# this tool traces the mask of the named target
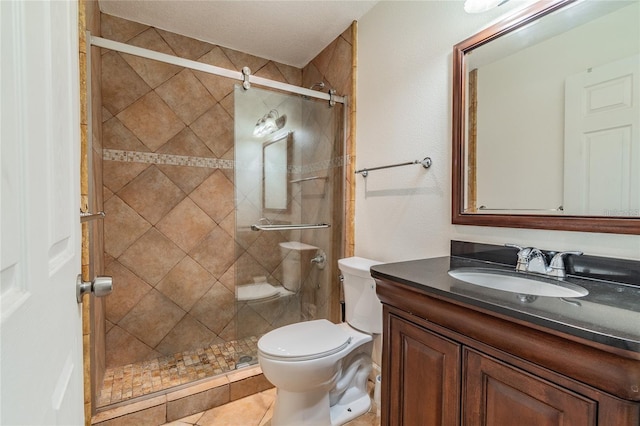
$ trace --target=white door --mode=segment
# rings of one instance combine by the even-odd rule
[[[565,89],[565,148],[564,209],[566,214],[585,214],[603,216],[640,216],[640,89],[640,57],[637,55],[604,65],[567,78]]]
[[[75,278],[80,271],[81,231],[79,220],[80,141],[77,10],[77,1],[28,1],[0,0],[0,151],[2,183],[0,197],[1,240],[0,315],[0,425],[84,425],[81,312],[75,296]]]

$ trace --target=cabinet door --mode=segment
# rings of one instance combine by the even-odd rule
[[[464,378],[463,395],[465,403],[463,409],[463,424],[467,426],[484,425],[482,426],[519,425],[528,426],[577,425],[584,426],[595,425],[597,408],[596,402],[542,379],[469,349],[464,348],[463,371]]]
[[[459,403],[461,382],[461,346],[456,343],[393,315],[389,315],[388,333],[387,357],[389,377],[382,380],[388,380],[389,409],[387,424],[411,426],[452,426],[459,425],[460,413]]]

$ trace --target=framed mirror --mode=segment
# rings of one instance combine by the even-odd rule
[[[551,2],[540,2],[520,11],[454,46],[453,57],[453,143],[452,224],[635,234],[640,234],[640,88],[640,1],[556,0]]]
[[[288,132],[284,135],[280,135],[264,143],[262,147],[262,168],[263,172],[262,181],[262,197],[263,211],[279,213],[288,211],[289,207],[290,182],[288,173],[291,162],[292,144],[293,132]]]

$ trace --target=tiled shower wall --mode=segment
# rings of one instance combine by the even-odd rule
[[[106,274],[114,277],[114,292],[106,300],[106,366],[121,365],[234,339],[236,331],[233,319],[235,314],[234,277],[240,250],[235,239],[233,164],[233,81],[218,77],[111,51],[104,50],[102,57],[102,124],[104,156],[105,248]],[[307,67],[302,70],[103,14],[101,20],[103,37],[235,70],[248,65],[256,75],[297,85],[307,81],[327,81],[330,75],[339,84],[350,80],[351,59],[343,59],[345,37],[341,37]],[[333,57],[347,64],[343,74],[328,66]]]

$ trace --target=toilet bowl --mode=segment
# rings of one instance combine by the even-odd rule
[[[341,425],[368,411],[371,405],[367,387],[367,380],[372,367],[371,355],[373,346],[371,333],[381,332],[382,306],[375,294],[375,281],[370,277],[369,268],[381,262],[355,257],[339,260],[338,264],[344,278],[346,314],[347,323],[335,324],[323,319],[292,324],[274,330],[261,337],[258,342],[258,358],[263,374],[278,388],[271,425],[275,426],[302,425]]]

